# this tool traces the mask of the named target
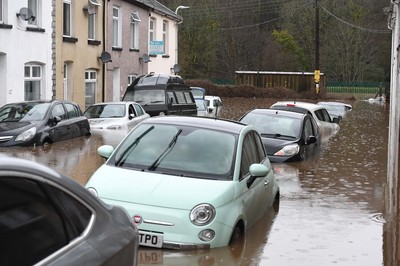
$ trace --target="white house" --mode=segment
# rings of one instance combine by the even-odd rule
[[[0,106],[12,102],[37,99],[51,99],[54,94],[52,90],[52,51],[51,47],[52,43],[52,8],[51,1],[31,0],[0,0]]]
[[[139,2],[143,2],[150,8],[149,15],[148,35],[149,47],[148,53],[150,61],[148,63],[148,72],[162,73],[169,74],[174,74],[174,65],[177,64],[178,41],[177,43],[178,26],[182,19],[182,17],[178,15],[167,7],[156,1],[148,0],[139,0]]]

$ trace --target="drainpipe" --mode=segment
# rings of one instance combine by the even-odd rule
[[[107,12],[107,0],[104,0],[103,9],[103,51],[106,51],[106,30]],[[102,65],[102,101],[105,102],[106,84],[106,69],[107,71],[106,65],[104,62]]]

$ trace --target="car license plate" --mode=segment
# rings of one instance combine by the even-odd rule
[[[140,245],[145,246],[161,248],[163,243],[163,236],[159,234],[154,234],[146,232],[147,233],[141,232],[139,232],[139,243]]]

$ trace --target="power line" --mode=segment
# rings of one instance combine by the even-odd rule
[[[236,30],[249,28],[256,27],[276,21],[285,18],[283,17],[277,17],[272,19],[258,23],[253,24],[249,25],[240,26],[236,27],[222,28],[215,29],[205,28],[192,27],[184,25],[183,28],[195,29],[200,30],[206,30],[221,31]],[[307,0],[307,2],[301,6],[293,10],[300,10],[312,4],[314,2],[311,0]]]
[[[340,18],[335,15],[320,4],[318,2],[319,7],[321,7],[323,11],[324,11],[328,14],[344,24],[357,29],[363,31],[374,33],[385,33],[383,34],[391,33],[391,30],[383,30],[366,28],[355,25]]]
[[[277,13],[283,5],[291,0],[284,0],[282,1],[269,1],[255,2],[249,1],[237,3],[223,3],[219,2],[214,5],[206,5],[208,6],[199,5],[191,6],[190,10],[185,13],[191,16],[203,16],[207,13],[207,16],[218,16],[219,18],[232,17],[236,15],[245,15],[251,12],[257,12],[257,15],[260,15],[273,13]],[[302,2],[307,2],[310,0],[303,0],[295,3],[300,6],[302,5]],[[223,13],[221,11],[227,11]]]

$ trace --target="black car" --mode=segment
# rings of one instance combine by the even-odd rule
[[[26,160],[2,156],[0,162],[0,265],[136,265],[139,240],[138,230],[125,210],[120,207],[112,206],[105,204],[72,179],[62,175],[46,166]]]
[[[78,104],[70,101],[62,100],[39,100],[35,101],[29,101],[6,104],[0,108],[0,146],[28,146],[50,144],[56,142],[84,136],[90,135],[90,126],[88,120],[83,114]]]
[[[255,109],[248,112],[240,118],[240,122],[254,125],[259,131],[261,135],[263,143],[266,149],[268,157],[271,162],[282,162],[297,161],[305,159],[315,154],[320,147],[320,142],[317,124],[311,115],[281,110],[263,109]]]
[[[150,116],[167,115],[176,115],[197,116],[197,107],[190,87],[184,83],[183,79],[179,76],[175,75],[157,74],[152,73],[150,74],[136,78],[128,87],[122,99],[124,101],[134,101],[140,104]]]

